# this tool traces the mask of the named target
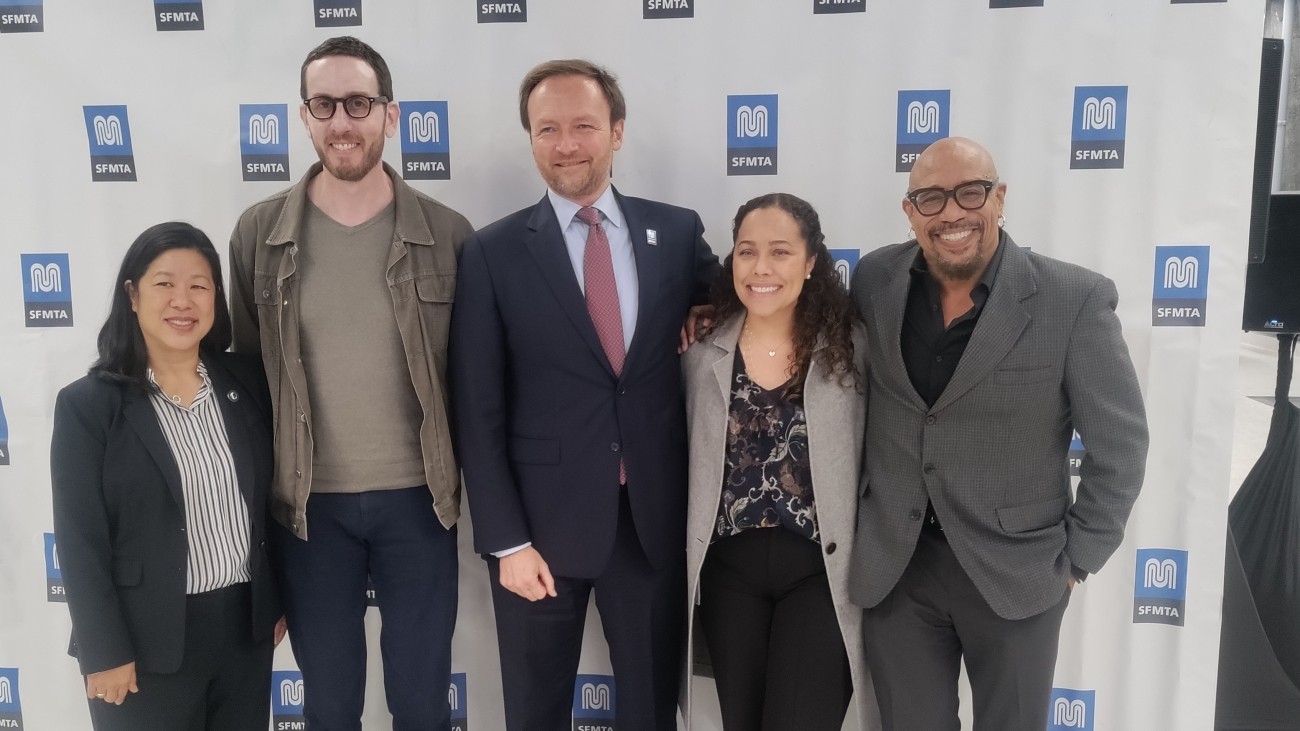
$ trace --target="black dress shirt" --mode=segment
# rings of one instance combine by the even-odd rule
[[[939,283],[929,271],[923,252],[918,250],[911,271],[911,282],[900,339],[901,351],[910,382],[928,406],[933,406],[948,385],[967,346],[993,286],[1002,257],[1003,248],[1000,241],[982,276],[970,294],[974,306],[945,326]],[[924,527],[941,536],[941,527],[931,503],[927,503]]]

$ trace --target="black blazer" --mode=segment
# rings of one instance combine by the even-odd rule
[[[592,323],[549,198],[486,227],[467,240],[461,254],[449,352],[455,439],[472,511],[475,550],[486,554],[531,541],[556,575],[589,579],[599,574],[611,552],[617,522],[620,458],[626,460],[629,499],[641,545],[655,566],[681,557],[685,539],[686,469],[685,415],[677,348],[680,328],[691,304],[703,304],[720,265],[703,238],[703,224],[695,211],[623,195],[614,193],[631,235],[639,288],[639,315],[621,375],[615,376]]]
[[[136,662],[138,672],[173,673],[181,666],[185,632],[187,541],[180,473],[146,393],[89,374],[61,390],[56,401],[51,457],[55,538],[74,632],[69,653],[78,658],[83,675]],[[255,640],[269,637],[281,613],[265,545],[268,494],[273,464],[270,425],[270,401],[260,361],[255,357],[225,353],[203,359],[226,425],[240,489],[248,505],[251,524],[252,623]]]

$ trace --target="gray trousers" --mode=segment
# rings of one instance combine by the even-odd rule
[[[865,610],[863,630],[866,655],[881,710],[884,731],[958,731],[958,679],[963,656],[972,688],[974,731],[1041,731],[1046,727],[1061,621],[1070,596],[1064,586],[1062,600],[1041,614],[1020,620],[1004,620],[990,608],[958,562],[946,540],[936,530],[926,529],[921,534],[915,553],[897,585],[878,606]]]

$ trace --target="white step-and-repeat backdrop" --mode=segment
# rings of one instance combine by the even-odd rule
[[[817,205],[846,276],[861,252],[904,239],[909,227],[899,208],[910,160],[928,143],[951,133],[988,144],[1008,185],[1007,228],[1023,246],[1102,271],[1119,284],[1119,314],[1146,394],[1152,439],[1147,481],[1122,546],[1104,571],[1081,586],[1066,616],[1048,729],[1210,729],[1214,705],[1232,414],[1247,234],[1263,0],[525,0],[491,3],[468,0],[0,0],[0,439],[0,727],[73,731],[90,728],[75,662],[64,655],[69,630],[51,524],[48,449],[54,395],[89,365],[119,259],[136,233],[169,218],[194,222],[222,246],[241,209],[296,180],[315,158],[298,116],[298,69],[305,52],[330,35],[357,34],[387,56],[404,112],[402,130],[384,154],[415,186],[461,211],[479,226],[535,201],[543,193],[516,110],[516,85],[529,67],[551,57],[591,57],[620,74],[629,103],[625,145],[615,161],[615,180],[625,192],[699,209],[716,251],[728,249],[730,216],[741,202],[764,191],[792,191]],[[462,521],[461,604],[450,687],[460,728],[503,729],[497,656],[484,563],[469,550],[472,515]],[[601,687],[609,668],[594,617],[582,666],[589,692],[575,692],[575,729],[611,729]],[[301,728],[301,689],[286,642],[276,656],[274,728]],[[366,727],[388,729],[376,643],[371,654]],[[697,727],[718,730],[711,681],[696,679],[706,718]],[[367,619],[377,639],[378,612]]]

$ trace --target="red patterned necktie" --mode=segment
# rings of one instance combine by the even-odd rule
[[[588,230],[583,261],[583,273],[586,304],[603,349],[616,375],[620,374],[625,360],[624,341],[621,313],[609,242],[601,223],[601,213],[593,207],[584,207],[578,211],[577,218],[587,224]],[[620,459],[620,484],[626,484],[626,470],[624,461]]]
[[[616,375],[621,373],[625,355],[620,307],[609,242],[601,223],[601,214],[596,208],[586,207],[578,210],[577,217],[589,226],[583,262],[584,285],[586,304],[603,349]]]

